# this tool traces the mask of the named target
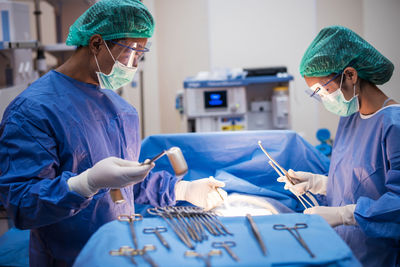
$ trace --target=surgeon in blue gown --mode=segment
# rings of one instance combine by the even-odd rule
[[[392,63],[366,41],[349,29],[339,26],[331,26],[321,30],[305,53],[301,62],[300,71],[310,89],[311,95],[321,101],[325,108],[335,114],[341,116],[334,144],[328,177],[322,175],[296,171],[291,173],[299,179],[299,183],[293,186],[286,184],[286,188],[291,188],[299,193],[307,191],[326,195],[327,205],[304,210],[305,214],[319,214],[328,222],[347,243],[364,266],[399,266],[400,260],[400,104],[386,95],[377,87],[391,79],[394,67]],[[279,181],[284,182],[284,178],[280,176]]]
[[[134,202],[156,206],[174,205],[177,200],[185,200],[206,209],[217,206],[222,200],[215,188],[225,184],[212,178],[197,179],[191,182],[183,181],[168,172],[151,172],[154,164],[138,162],[140,148],[139,123],[138,112],[113,91],[132,81],[140,59],[147,50],[146,43],[153,33],[154,22],[151,14],[139,0],[101,0],[92,6],[71,26],[67,43],[78,47],[73,56],[56,70],[51,71],[33,83],[10,104],[4,114],[0,129],[0,199],[19,229],[31,229],[30,244],[30,266],[71,266],[81,249],[92,234],[103,224],[116,219],[119,214],[134,214]],[[110,188],[120,188],[126,203],[115,204],[109,195]],[[225,191],[219,189],[220,194],[226,195]]]

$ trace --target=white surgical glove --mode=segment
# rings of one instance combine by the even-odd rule
[[[67,182],[70,190],[74,191],[83,196],[90,197],[97,193],[99,189],[106,188],[120,188],[143,181],[150,171],[155,165],[154,163],[150,164],[142,164],[138,162],[126,160],[114,157],[110,157],[100,161],[90,168],[78,175],[70,178]]]
[[[184,200],[189,202],[199,207],[203,208],[207,211],[222,204],[227,197],[227,192],[218,187],[224,187],[225,183],[217,180],[210,176],[209,178],[205,178],[189,182],[190,181],[181,181],[176,184],[175,188],[175,192],[176,200]]]
[[[321,206],[309,208],[305,210],[304,209],[304,214],[317,214],[321,216],[333,227],[335,227],[339,225],[356,225],[356,222],[354,217],[354,213],[356,206],[356,204],[350,204],[352,205],[348,205],[339,207],[331,207]]]
[[[282,176],[277,179],[277,181],[286,183],[284,188],[287,190],[291,190],[300,195],[304,194],[305,192],[309,191],[315,194],[319,194],[326,195],[326,191],[328,179],[328,177],[323,175],[310,173],[311,172],[306,172],[298,171],[296,172],[290,169],[288,172],[290,176],[294,178],[295,185],[290,184],[286,177]]]

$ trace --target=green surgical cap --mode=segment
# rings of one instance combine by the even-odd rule
[[[96,34],[101,35],[104,40],[109,40],[123,38],[149,38],[153,35],[154,27],[154,21],[152,15],[144,5],[138,0],[101,0],[93,5],[84,13],[78,18],[70,28],[66,43],[68,45],[87,46],[91,37]]]
[[[357,70],[359,77],[375,84],[383,84],[391,78],[394,68],[392,62],[385,57],[371,45],[354,32],[347,28],[340,26],[332,26],[322,29],[305,52],[300,64],[300,73],[302,76],[317,77],[327,76],[333,73],[338,73],[342,71],[347,67],[352,67]]]

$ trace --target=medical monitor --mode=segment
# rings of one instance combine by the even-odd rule
[[[205,108],[226,108],[227,106],[227,92],[225,91],[204,91],[204,96]]]

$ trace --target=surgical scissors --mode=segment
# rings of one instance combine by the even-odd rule
[[[161,233],[166,232],[167,232],[167,228],[162,226],[158,226],[154,228],[148,227],[143,229],[143,233],[148,234],[155,234],[164,247],[165,247],[169,250],[170,250],[170,246],[161,234]]]
[[[203,260],[205,262],[206,266],[207,267],[211,267],[211,257],[214,256],[218,255],[222,255],[222,251],[218,249],[215,249],[210,251],[205,255],[201,255],[203,254],[198,253],[195,251],[186,251],[184,255],[187,257],[196,257]]]
[[[309,248],[308,246],[303,239],[298,231],[298,229],[303,229],[308,228],[307,224],[303,223],[296,223],[294,227],[289,227],[283,224],[279,224],[273,225],[273,229],[278,230],[286,230],[290,232],[290,233],[300,244],[309,254],[313,259],[315,256]]]
[[[153,251],[157,248],[153,245],[146,245],[141,249],[135,249],[128,246],[123,246],[122,248],[121,246],[119,250],[112,250],[109,252],[111,256],[125,256],[130,257],[131,260],[133,264],[137,265],[136,260],[135,262],[134,256],[142,256],[145,261],[149,263],[152,267],[158,267],[158,266],[151,257],[147,253],[147,251]]]
[[[261,141],[258,141],[258,144],[261,149],[268,158],[269,160],[269,165],[276,171],[279,176],[285,176],[289,182],[290,184],[295,185],[295,181],[297,180],[298,181],[299,180],[294,177],[290,176],[288,172],[280,165],[271,156],[265,149],[262,145]],[[318,202],[317,201],[311,193],[307,191],[305,194],[309,199],[312,203],[312,205],[303,195],[303,194],[299,195],[290,189],[290,190],[298,199],[305,209],[309,208],[310,207],[319,206]],[[309,207],[305,204],[306,202],[309,206]]]
[[[130,229],[133,242],[135,249],[139,248],[138,247],[138,244],[136,234],[134,227],[134,223],[135,221],[139,221],[143,219],[143,216],[140,214],[135,214],[131,215],[119,215],[118,218],[119,221],[124,221],[129,222]]]
[[[237,244],[233,241],[225,241],[223,242],[213,242],[212,245],[213,248],[224,248],[228,254],[232,257],[232,259],[236,261],[240,261],[239,257],[232,251],[231,247],[235,247],[236,245]]]

